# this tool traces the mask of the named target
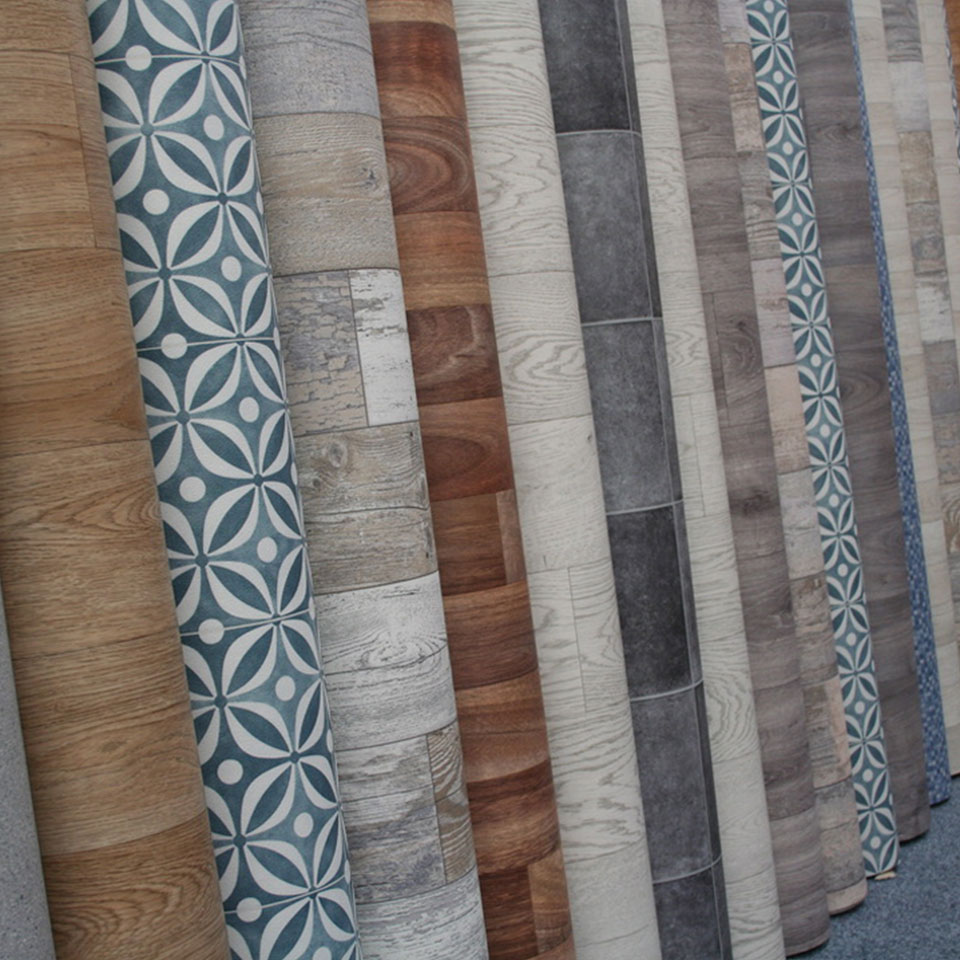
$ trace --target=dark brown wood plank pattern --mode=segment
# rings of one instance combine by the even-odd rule
[[[448,2],[368,0],[372,37],[420,413],[426,466],[464,756],[464,765],[491,959],[502,960],[573,957],[569,913],[530,609],[517,524],[508,441],[496,353],[452,9]]]

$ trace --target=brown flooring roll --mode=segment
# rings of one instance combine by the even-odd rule
[[[574,955],[557,816],[508,441],[452,8],[447,0],[368,0],[368,5],[426,465],[464,758],[464,770],[473,829],[491,960],[566,960]]]
[[[864,579],[895,810],[900,839],[910,839],[926,832],[930,822],[903,532],[899,500],[876,263],[874,255],[865,154],[860,131],[858,90],[847,0],[791,0],[790,11],[799,86],[804,105],[812,177],[843,405],[851,477],[862,549]]]
[[[944,0],[944,4],[954,79],[955,89],[960,88],[960,0]]]
[[[226,935],[161,528],[84,5],[78,0],[8,0],[0,6],[0,175],[6,200],[0,228],[0,556],[11,649],[58,960],[223,960],[227,954]]]
[[[810,949],[827,940],[829,925],[823,857],[813,786],[799,658],[775,464],[774,449],[731,109],[716,0],[665,0],[664,13],[709,344],[749,656],[785,944],[788,955]],[[768,181],[767,170],[760,168],[757,175]]]

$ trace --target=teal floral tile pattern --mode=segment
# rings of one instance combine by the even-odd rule
[[[234,0],[91,0],[88,6],[134,325],[173,586],[233,960],[359,960],[354,905],[319,652],[274,304],[238,17]]]
[[[896,865],[899,848],[891,795],[846,449],[834,350],[806,144],[787,9],[785,0],[747,0],[749,25],[789,303],[838,660],[865,863],[869,874],[881,873]]]
[[[931,805],[949,799],[951,790],[946,738],[932,617],[913,462],[912,450],[897,336],[896,326],[870,128],[853,7],[851,1],[848,5],[858,86],[860,119],[871,208],[871,220],[882,312],[882,325],[891,402],[892,422],[904,536],[924,743],[926,779]]]

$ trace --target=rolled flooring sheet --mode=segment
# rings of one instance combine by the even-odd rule
[[[4,812],[0,827],[0,843],[3,853],[0,863],[0,955],[26,960],[55,960],[54,949],[33,806],[31,797],[2,597],[0,595],[0,808]]]
[[[593,409],[639,767],[662,954],[664,960],[730,958],[731,952],[703,680],[697,646],[696,621],[662,320],[626,8],[615,0],[600,4],[574,0],[542,0],[540,11]]]
[[[163,543],[127,300],[86,16],[80,0],[48,0],[0,5],[0,136],[5,144],[0,174],[6,197],[0,237],[0,559],[12,663],[57,960],[130,960],[134,958],[224,960],[227,943]],[[17,905],[17,924],[1,923],[0,942],[43,921],[41,892],[31,905]],[[26,946],[1,951],[7,958],[50,957],[49,935],[34,926],[40,938],[31,954]],[[13,865],[21,881],[40,880],[26,849]],[[18,807],[4,805],[4,829],[13,828]],[[3,790],[17,790],[8,770]],[[11,731],[5,749],[17,751]]]
[[[488,285],[452,4],[447,0],[369,0],[368,8],[399,253],[439,567],[489,953],[492,960],[572,960],[574,951],[553,781]]]
[[[805,711],[806,729],[815,796],[828,909],[832,914],[846,911],[862,901],[867,891],[852,780],[850,753],[843,716],[843,699],[838,670],[807,442],[798,372],[790,325],[790,317],[752,56],[746,8],[742,0],[722,0],[718,3],[739,168],[759,330],[759,341],[774,441],[774,462],[777,476]]]
[[[868,611],[894,806],[900,840],[908,840],[925,832],[929,825],[929,797],[926,786],[922,725],[912,633],[911,606],[898,484],[877,269],[873,243],[865,152],[860,130],[857,79],[847,0],[791,0],[790,7],[798,83],[802,98],[812,184],[835,349],[837,379],[843,398],[843,414],[849,469],[862,550],[863,587]]]
[[[851,0],[849,7],[857,77],[861,128],[867,170],[872,232],[877,268],[894,437],[897,476],[905,545],[922,726],[927,789],[931,804],[942,802],[950,797],[950,781],[945,724],[941,698],[933,620],[914,467],[910,429],[894,311],[893,294],[883,224],[855,9]],[[932,185],[936,206],[935,177],[926,98],[913,94],[914,112],[927,116],[927,133],[914,140],[913,131],[899,139],[910,195],[907,204],[909,229],[917,257],[913,263],[920,303],[921,332],[929,329],[931,320],[941,331],[953,333],[949,292],[943,255],[943,237],[938,212],[933,212],[929,196],[921,208],[916,201],[917,178],[923,175],[925,182]],[[898,46],[902,39],[912,46],[909,10],[894,11]],[[922,60],[914,70],[912,58],[898,62],[907,69],[902,81],[918,80],[923,85]],[[898,95],[894,107],[897,128],[901,126],[903,106]],[[946,448],[954,445],[945,441],[934,420],[935,439]],[[955,359],[955,346],[951,335],[948,351]],[[916,29],[916,49],[919,54],[919,33]]]
[[[602,488],[537,0],[455,0],[458,36],[496,334],[556,790],[577,960],[658,960],[660,949]]]
[[[279,5],[271,0],[243,0],[240,6],[278,314],[325,679],[330,708],[362,949],[365,960],[439,960],[454,953],[465,960],[485,960],[487,952],[474,851],[465,791],[453,685],[432,530],[366,7],[363,0],[346,0],[335,7],[309,2]]]
[[[788,956],[821,945],[830,934],[823,859],[812,776],[800,666],[774,456],[774,442],[768,403],[730,97],[716,0],[665,0],[664,13],[709,346],[719,418],[723,468],[726,478],[755,705],[785,949]]]
[[[783,956],[784,951],[771,840],[749,670],[727,488],[723,470],[718,416],[682,151],[677,106],[666,40],[663,10],[659,0],[627,0],[639,111],[643,132],[652,229],[656,247],[670,385],[678,447],[698,633],[702,657],[720,834],[724,853],[725,888],[734,956]]]
[[[797,364],[830,605],[865,866],[868,876],[892,869],[897,863],[898,843],[864,587],[860,549],[848,463],[844,423],[836,374],[836,359],[810,179],[805,127],[800,105],[789,14],[784,0],[748,0],[747,10],[761,116],[763,122]]]
[[[915,282],[904,175],[894,113],[894,93],[883,30],[881,3],[876,0],[854,0],[854,12],[881,219],[906,408],[910,429],[910,438],[938,670],[940,696],[945,725],[948,754],[954,754],[953,767],[960,763],[960,664],[939,485],[937,445],[943,438],[936,437],[921,332],[920,300]],[[952,142],[953,119],[948,95],[949,134]],[[945,65],[945,50],[941,50],[941,62]],[[943,237],[938,244],[943,254]]]
[[[175,600],[232,956],[238,960],[314,957],[347,960],[358,958],[354,905],[316,632],[316,620],[282,367],[238,16],[234,0],[220,2],[144,0],[134,5],[92,4],[90,17],[133,319]]]
[[[960,0],[943,0],[946,17],[947,37],[952,71],[954,78],[954,91],[960,90]],[[955,121],[957,125],[958,161],[960,161],[960,116]]]

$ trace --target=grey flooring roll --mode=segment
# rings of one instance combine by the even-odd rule
[[[0,594],[0,812],[0,956],[25,960],[54,960],[54,950],[26,763],[20,725],[2,597]]]
[[[332,4],[246,0],[242,4],[248,71],[274,269],[276,297],[325,672],[363,952],[367,960],[441,960],[454,954],[467,960],[483,960],[487,952],[470,821],[467,810],[453,684],[427,494],[424,463],[368,24],[363,0],[341,0]]]
[[[594,416],[642,789],[662,952],[664,960],[731,958],[702,673],[699,660],[692,587],[671,400],[628,23],[623,3],[579,0],[541,0],[540,11]]]

